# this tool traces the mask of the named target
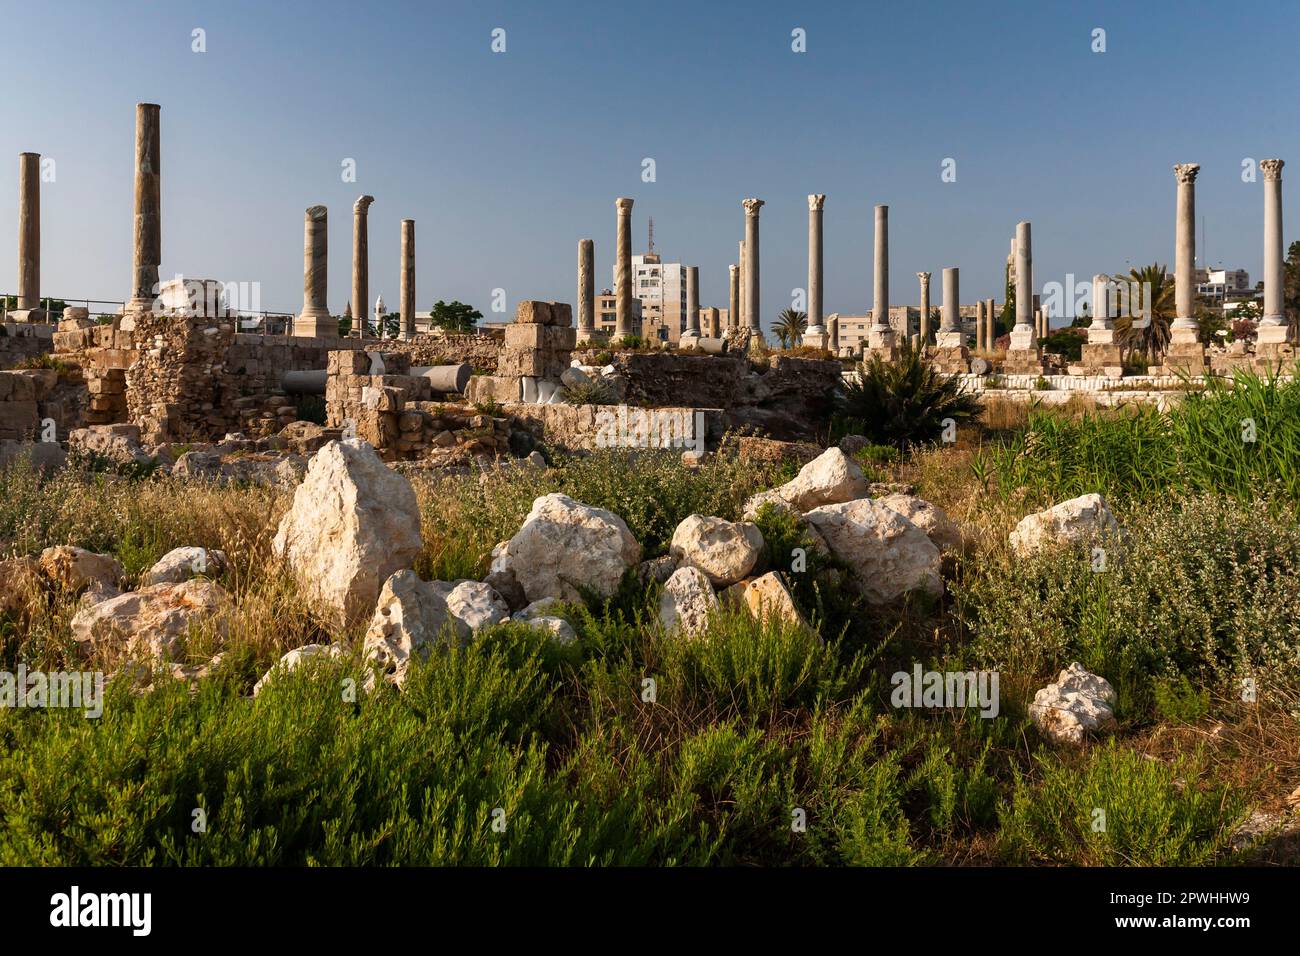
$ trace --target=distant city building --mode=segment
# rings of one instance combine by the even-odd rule
[[[616,296],[610,288],[603,289],[595,298],[594,308],[596,329],[613,336],[616,330]],[[641,330],[638,334],[645,336],[642,303],[639,299],[634,297],[631,306],[633,327]]]
[[[665,263],[659,253],[648,252],[632,256],[632,294],[640,303],[642,318],[652,337],[676,343],[685,326],[686,308],[686,266],[680,263]],[[617,284],[617,265],[614,265],[614,280]]]
[[[1249,274],[1243,269],[1232,270],[1197,268],[1195,272],[1196,295],[1220,302],[1229,297],[1239,298],[1248,293],[1252,293]]]

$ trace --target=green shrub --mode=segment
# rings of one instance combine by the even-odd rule
[[[918,352],[904,344],[897,361],[889,362],[876,355],[869,361],[860,364],[857,377],[846,382],[839,398],[840,412],[844,420],[852,424],[853,430],[877,443],[906,448],[915,444],[939,441],[947,418],[959,423],[973,419],[980,411],[981,405],[972,395],[963,391],[957,379],[941,373]]]
[[[1183,757],[1171,763],[1149,760],[1143,754],[1118,748],[1111,742],[1082,756],[1082,766],[1070,765],[1051,753],[1037,758],[1037,780],[1017,773],[1010,807],[1003,812],[999,844],[1009,861],[1017,863],[1048,862],[1075,865],[1126,866],[1186,866],[1211,864],[1225,860],[1231,828],[1242,814],[1242,802],[1231,786],[1203,782],[1204,761],[1200,756]]]

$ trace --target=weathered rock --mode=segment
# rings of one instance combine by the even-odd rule
[[[684,566],[673,572],[664,585],[659,604],[659,618],[666,632],[671,633],[681,632],[689,637],[697,636],[706,630],[710,612],[718,606],[718,600],[708,578],[704,572],[694,567]]]
[[[832,447],[804,466],[795,478],[776,489],[778,495],[802,513],[824,505],[843,503],[866,496],[868,492],[868,483],[859,466],[838,447]]]
[[[273,543],[274,554],[284,556],[306,590],[337,624],[351,625],[365,619],[375,605],[382,585],[393,573],[410,567],[421,550],[420,515],[414,491],[408,480],[387,467],[368,444],[356,439],[329,442],[311,460],[305,480],[296,490],[291,508],[281,522]]]
[[[943,553],[960,549],[962,542],[962,534],[960,528],[943,510],[929,502],[915,496],[902,494],[892,494],[879,499],[881,504],[902,515],[925,532],[935,546]]]
[[[1048,547],[1116,533],[1119,525],[1105,500],[1099,494],[1091,493],[1064,502],[1044,511],[1028,515],[1020,521],[1009,537],[1011,549],[1016,556],[1024,557]]]
[[[1029,710],[1030,716],[1042,732],[1055,743],[1076,746],[1081,744],[1086,732],[1104,730],[1114,724],[1113,706],[1116,699],[1115,691],[1105,679],[1091,673],[1076,662],[1061,672],[1056,682],[1048,685],[1037,692]]]
[[[580,599],[580,586],[606,597],[614,593],[624,572],[639,561],[641,550],[622,519],[609,511],[579,503],[566,495],[554,493],[538,497],[524,523],[493,563],[493,574],[512,571],[530,602],[549,596],[571,601]]]
[[[637,577],[643,586],[653,583],[664,584],[677,569],[677,560],[670,555],[662,555],[662,556],[644,561],[639,564],[636,571]]]
[[[435,586],[418,578],[413,571],[402,570],[393,574],[385,581],[363,643],[363,658],[377,664],[385,679],[399,687],[404,684],[412,656],[426,654],[440,640],[465,641],[470,635],[470,627],[451,613],[446,600]]]
[[[547,597],[530,603],[522,610],[511,617],[513,621],[547,632],[556,643],[567,645],[576,641],[576,633],[568,622],[553,612],[562,602],[559,598]]]
[[[88,457],[104,459],[114,465],[148,465],[152,460],[140,443],[140,429],[134,425],[115,424],[111,425],[95,425],[72,430],[69,434],[69,449],[75,453]]]
[[[111,556],[99,554],[80,548],[68,546],[55,546],[44,550],[41,554],[39,561],[42,572],[54,587],[72,593],[78,593],[93,585],[115,590],[121,584],[125,573],[121,564]]]
[[[125,650],[125,656],[135,660],[145,658],[156,663],[165,663],[180,658],[192,628],[210,620],[216,628],[219,639],[224,637],[233,603],[226,591],[214,582],[196,579],[175,584],[157,584],[101,601],[80,611],[72,618],[71,627],[75,641],[113,657]]]
[[[912,590],[921,590],[934,595],[942,594],[941,554],[923,531],[906,518],[873,499],[864,498],[844,503],[823,506],[810,511],[806,516],[809,522],[819,533],[832,554],[850,566],[854,584],[868,601],[875,604],[889,603]]]
[[[714,587],[726,587],[746,577],[757,563],[763,548],[763,537],[756,525],[748,522],[732,522],[716,517],[693,514],[682,521],[674,532],[669,551],[679,566],[688,565],[703,571]]]
[[[309,661],[322,658],[336,659],[345,655],[345,648],[341,645],[310,644],[289,651],[258,680],[253,689],[253,696],[256,697],[275,678],[297,669]]]
[[[461,580],[453,583],[441,582],[431,582],[431,586],[443,596],[451,613],[473,632],[508,619],[510,615],[509,605],[497,591],[487,584],[469,580]]]
[[[528,600],[511,567],[507,549],[509,542],[500,542],[492,549],[490,570],[483,582],[491,587],[505,600],[512,611],[522,608],[527,604]]]
[[[802,616],[785,584],[775,572],[770,572],[756,578],[736,585],[732,590],[757,621],[774,617],[802,627],[808,627],[806,620]]]
[[[147,586],[162,583],[177,583],[200,574],[210,577],[216,577],[223,573],[228,566],[227,556],[224,551],[217,549],[208,549],[192,546],[186,546],[174,549],[163,556],[144,576],[143,584]]]
[[[220,477],[221,465],[221,456],[214,452],[194,450],[186,452],[179,457],[171,469],[172,477],[194,480],[208,480],[215,481]]]
[[[40,602],[44,592],[39,563],[36,559],[29,557],[18,557],[0,562],[0,613],[22,613],[36,608]]]

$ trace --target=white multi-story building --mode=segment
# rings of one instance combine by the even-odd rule
[[[1229,297],[1238,298],[1251,291],[1249,274],[1245,270],[1205,269],[1196,269],[1196,294],[1221,302]]]
[[[665,263],[658,253],[650,252],[632,256],[632,296],[640,301],[643,321],[646,327],[665,330],[668,341],[676,342],[684,329],[686,312],[686,266],[680,263]],[[617,264],[613,269],[614,283],[617,287]]]

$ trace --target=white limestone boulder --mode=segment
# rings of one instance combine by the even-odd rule
[[[289,651],[258,680],[253,689],[253,696],[257,697],[266,686],[276,678],[295,670],[313,660],[336,659],[345,655],[345,648],[341,645],[310,644]],[[210,671],[214,662],[204,666]]]
[[[744,578],[752,571],[762,552],[763,538],[757,526],[749,522],[733,522],[717,517],[692,514],[682,521],[675,530],[670,545],[670,554],[677,562],[679,567],[686,565],[697,568],[705,574],[714,587],[726,587]]]
[[[234,605],[226,591],[213,581],[195,579],[178,583],[157,584],[104,600],[78,611],[71,621],[72,637],[81,645],[112,657],[125,656],[134,660],[146,659],[155,663],[165,663],[181,658],[193,628],[203,625],[214,627],[218,641],[224,639]]]
[[[1013,553],[1019,557],[1025,557],[1052,546],[1114,534],[1118,531],[1118,523],[1103,497],[1094,492],[1064,502],[1043,511],[1026,516],[1009,535],[1009,542]]]
[[[461,580],[454,582],[430,582],[431,586],[444,598],[451,613],[473,632],[508,619],[510,615],[510,607],[502,596],[488,584],[470,580]]]
[[[537,498],[520,529],[493,558],[492,575],[504,575],[511,571],[530,603],[549,596],[568,601],[581,599],[580,586],[603,596],[612,596],[626,570],[640,562],[641,549],[621,517],[607,510],[586,505],[563,494],[551,493]]]
[[[385,466],[369,444],[356,439],[330,441],[315,454],[272,543],[275,555],[284,557],[306,592],[336,625],[350,626],[365,620],[374,608],[384,582],[397,571],[410,568],[421,550],[420,515],[414,491],[408,479]]]
[[[943,553],[959,550],[962,543],[962,534],[958,525],[939,507],[918,497],[904,494],[890,494],[877,499],[884,506],[902,515],[925,532],[935,546]]]
[[[142,582],[145,586],[163,583],[178,583],[198,575],[217,577],[229,567],[225,551],[191,546],[175,548],[166,554],[147,571]]]
[[[113,557],[70,546],[55,546],[43,550],[39,558],[41,571],[54,588],[72,593],[79,593],[91,587],[105,589],[116,593],[117,588],[121,585],[125,575],[122,565]]]
[[[853,583],[866,600],[874,604],[890,603],[912,590],[919,590],[937,596],[943,592],[940,553],[922,529],[875,499],[862,498],[852,501],[819,507],[807,513],[806,517],[825,542],[832,555],[844,561],[851,569]]]
[[[832,447],[805,465],[794,479],[774,490],[775,494],[802,513],[824,505],[843,503],[869,495],[869,484],[857,463],[837,447]],[[745,509],[747,514],[755,499],[751,498]]]
[[[1115,722],[1113,711],[1116,695],[1111,685],[1103,678],[1087,671],[1078,662],[1074,662],[1058,676],[1058,680],[1037,691],[1029,710],[1030,716],[1043,734],[1056,744],[1080,746],[1086,733],[1104,730],[1113,726]]]
[[[677,568],[669,577],[664,585],[659,604],[659,618],[664,629],[668,634],[681,633],[688,637],[696,637],[706,630],[710,612],[718,606],[718,600],[708,577],[699,569],[689,566]]]
[[[512,616],[512,620],[547,633],[553,641],[561,645],[568,645],[577,641],[576,633],[568,622],[554,612],[562,602],[559,598],[547,597],[533,602]]]
[[[421,580],[412,570],[401,570],[390,576],[384,583],[363,642],[363,659],[376,665],[387,681],[399,687],[405,683],[411,660],[417,656],[424,656],[440,641],[462,642],[470,636],[471,628],[452,613],[445,598],[432,583]]]

